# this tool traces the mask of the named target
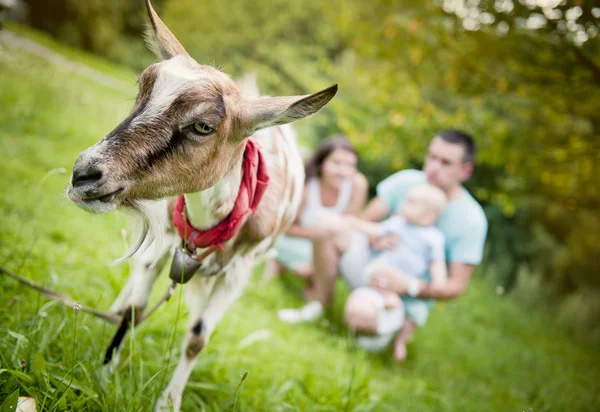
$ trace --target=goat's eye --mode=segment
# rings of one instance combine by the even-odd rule
[[[214,132],[214,128],[210,126],[203,122],[195,122],[193,126],[193,131],[198,134],[204,136],[208,135]]]

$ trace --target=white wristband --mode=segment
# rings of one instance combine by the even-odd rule
[[[407,294],[412,297],[418,297],[421,287],[420,289],[420,284],[419,280],[415,279],[410,279],[409,281],[408,279],[407,290]]]

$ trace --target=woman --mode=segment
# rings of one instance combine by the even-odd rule
[[[296,220],[286,233],[278,238],[274,246],[278,253],[273,271],[279,274],[284,268],[303,278],[310,279],[314,270],[312,255],[312,240],[319,235],[319,229],[315,224],[316,220],[323,215],[329,213],[357,215],[367,199],[368,185],[365,176],[357,171],[358,156],[355,149],[345,136],[337,135],[323,140],[306,164],[306,177],[303,197]]]

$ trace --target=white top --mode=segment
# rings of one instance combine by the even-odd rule
[[[320,183],[318,178],[310,178],[307,183],[307,199],[306,204],[299,219],[300,225],[306,227],[314,225],[318,217],[325,213],[331,213],[331,212],[340,214],[344,212],[350,202],[352,187],[352,177],[343,181],[340,187],[337,204],[332,207],[325,207],[322,205],[320,191]]]

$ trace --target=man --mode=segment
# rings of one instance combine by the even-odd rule
[[[427,182],[442,189],[448,198],[448,206],[435,224],[445,236],[448,267],[448,280],[442,287],[414,279],[408,280],[393,271],[379,271],[371,276],[370,287],[388,290],[403,296],[443,300],[455,299],[465,291],[475,267],[481,262],[487,229],[487,221],[482,208],[462,185],[473,173],[476,148],[469,134],[456,130],[445,130],[436,135],[429,146],[422,171],[410,170],[397,172],[377,185],[377,195],[368,205],[360,217],[365,220],[379,222],[396,212],[405,200],[406,194],[411,187]],[[331,302],[335,280],[339,269],[347,283],[353,289],[363,286],[364,266],[379,251],[393,248],[398,239],[391,235],[380,236],[370,245],[366,236],[352,229],[341,220],[329,220],[323,223],[323,234],[313,242],[315,272],[314,279],[315,299],[299,310],[287,309],[279,312],[279,318],[290,323],[313,320],[318,317]],[[388,318],[384,319],[382,311],[375,306],[367,294],[352,292],[345,307],[346,321],[349,328],[358,332],[377,334],[384,322],[395,322]],[[414,324],[406,319],[394,342],[394,358],[402,362],[406,356],[406,343],[414,330]],[[388,342],[383,342],[383,348]]]

